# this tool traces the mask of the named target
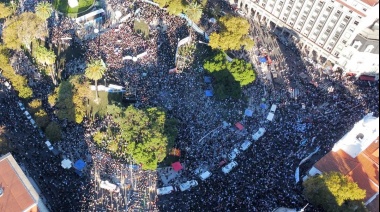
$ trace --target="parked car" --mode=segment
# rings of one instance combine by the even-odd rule
[[[228,174],[232,169],[238,165],[239,164],[235,161],[231,161],[231,162],[222,168],[223,173]]]
[[[199,175],[199,176],[201,180],[205,180],[211,176],[213,174],[211,172],[207,171],[202,173]]]
[[[252,143],[252,142],[247,140],[245,141],[244,141],[240,147],[240,150],[244,151],[249,148],[249,147]]]
[[[259,130],[253,135],[252,136],[253,140],[256,141],[261,137],[262,137],[265,132],[266,132],[265,128],[259,128]]]
[[[166,186],[168,187],[158,188],[157,191],[157,195],[163,195],[168,194],[174,191],[176,191],[175,187],[171,186]]]
[[[236,157],[240,152],[237,148],[234,148],[231,153],[228,154],[229,161],[230,160],[234,160]]]
[[[192,181],[188,181],[184,183],[180,184],[179,188],[180,188],[181,191],[185,191],[191,188],[192,187],[194,187],[198,185],[198,182],[195,180],[190,180]]]

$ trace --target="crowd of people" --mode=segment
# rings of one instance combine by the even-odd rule
[[[189,69],[180,74],[169,74],[169,69],[173,69],[177,41],[191,35],[194,43],[201,37],[192,33],[185,21],[150,4],[139,1],[132,2],[113,0],[108,2],[114,11],[119,10],[125,15],[132,14],[125,22],[108,25],[88,39],[78,39],[77,34],[78,26],[73,20],[58,16],[49,21],[50,35],[49,41],[56,45],[74,46],[84,51],[83,56],[66,61],[62,77],[84,73],[85,63],[93,59],[102,58],[107,65],[106,81],[121,85],[129,84],[136,88],[137,108],[156,106],[164,108],[170,118],[176,118],[179,122],[175,147],[182,151],[181,161],[185,168],[174,184],[194,179],[199,180],[199,185],[189,191],[160,196],[155,196],[155,189],[163,185],[155,171],[146,171],[129,167],[132,161],[122,161],[111,156],[106,149],[99,148],[91,137],[104,126],[113,125],[112,120],[109,116],[90,118],[86,117],[83,123],[79,125],[57,119],[47,100],[47,96],[52,89],[45,78],[35,77],[37,70],[23,52],[17,52],[12,63],[20,74],[28,76],[35,95],[43,100],[43,105],[52,120],[59,122],[63,128],[63,139],[53,145],[60,151],[59,157],[53,155],[44,145],[46,138],[36,129],[32,127],[18,108],[16,92],[3,88],[0,92],[0,126],[6,126],[6,134],[12,145],[12,152],[21,165],[34,180],[41,190],[40,194],[52,211],[138,211],[143,205],[150,211],[269,211],[280,206],[299,208],[308,203],[302,198],[300,184],[295,183],[294,172],[299,162],[318,146],[321,156],[331,150],[333,144],[345,134],[353,124],[369,112],[374,112],[377,117],[379,96],[378,81],[369,84],[345,76],[333,75],[326,77],[319,70],[305,64],[301,58],[305,55],[295,53],[281,44],[277,45],[284,54],[280,55],[288,65],[288,69],[281,73],[285,83],[265,88],[261,78],[242,90],[248,100],[218,100],[204,95],[211,85],[204,81],[202,58],[207,56],[208,50],[205,45],[197,44],[196,59]],[[266,128],[266,134],[237,157],[238,167],[226,176],[220,170],[219,161],[227,160],[227,154],[245,140],[252,140],[251,135],[260,127]],[[66,170],[59,166],[63,157],[74,161],[82,158],[87,164],[80,176],[73,169]],[[109,180],[121,187],[120,193],[110,192],[99,187],[100,180]],[[278,104],[274,122],[265,121],[268,109],[259,107],[263,103],[267,105]],[[149,28],[149,35],[145,36],[133,29],[136,20],[146,23]],[[213,174],[207,181],[200,182],[196,170],[210,170]],[[297,99],[293,99],[288,89],[297,87],[301,92]],[[134,56],[146,52],[145,56],[135,61],[122,59],[127,55]],[[253,117],[244,116],[243,112],[247,107],[254,111]],[[233,127],[237,121],[244,126],[243,131]],[[334,87],[332,92],[325,89],[324,84]],[[222,127],[223,121],[229,122],[232,126]],[[299,77],[302,72],[308,78]]]

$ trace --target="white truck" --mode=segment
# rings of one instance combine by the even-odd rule
[[[244,141],[240,147],[240,150],[244,151],[249,148],[249,147],[252,143],[252,142],[247,140],[245,141]]]
[[[204,181],[205,180],[211,176],[213,174],[211,172],[207,171],[204,172],[199,175],[200,179]]]
[[[252,135],[253,140],[256,141],[261,137],[263,136],[266,131],[266,129],[264,128],[259,128],[259,129],[256,133]]]
[[[118,186],[114,184],[113,184],[106,180],[107,181],[101,181],[100,184],[100,188],[102,188],[108,190],[112,192],[114,192],[118,193],[120,190]]]
[[[231,162],[222,168],[222,172],[226,174],[228,174],[232,169],[238,165],[239,164],[235,161],[231,161]]]
[[[175,191],[175,187],[171,186],[166,186],[168,187],[158,188],[157,191],[157,195],[163,195],[171,193],[171,192]]]
[[[190,180],[192,181],[188,181],[184,183],[180,184],[179,188],[181,191],[185,191],[191,188],[192,187],[194,187],[198,185],[198,182],[195,180]]]
[[[231,153],[228,154],[229,161],[230,159],[231,161],[235,159],[238,154],[239,156],[240,152],[237,148],[234,148]]]

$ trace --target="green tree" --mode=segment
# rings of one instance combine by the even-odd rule
[[[31,47],[31,42],[36,39],[42,39],[47,36],[47,31],[44,25],[44,20],[38,18],[36,14],[30,12],[26,12],[16,16],[15,16],[5,22],[5,27],[3,31],[3,41],[5,46],[11,49],[20,50],[22,45],[29,49],[30,51]]]
[[[45,134],[48,139],[53,142],[57,142],[57,141],[61,140],[62,135],[61,133],[61,129],[60,125],[56,122],[50,122],[46,128],[45,130]]]
[[[36,7],[35,10],[37,17],[45,21],[46,20],[51,16],[53,9],[51,4],[47,2],[39,2]]]
[[[53,82],[56,86],[57,83],[56,76],[56,74],[54,66],[56,60],[56,56],[54,52],[55,51],[49,50],[43,46],[39,45],[36,45],[33,49],[33,56],[39,64],[43,65],[43,66],[48,68]]]
[[[199,23],[200,20],[202,16],[203,8],[201,4],[199,4],[195,1],[193,1],[193,2],[186,6],[185,13],[189,19],[193,21],[195,23]]]
[[[12,15],[14,10],[13,10],[12,6],[8,6],[4,3],[0,3],[0,19],[3,19],[8,17]]]
[[[308,200],[313,204],[323,207],[327,212],[343,212],[350,208],[354,208],[353,205],[355,205],[362,208],[363,206],[360,202],[365,198],[366,194],[365,190],[360,189],[356,183],[351,181],[345,176],[336,172],[326,173],[327,174],[319,175],[315,176],[308,179],[303,183],[304,189],[303,193]],[[360,201],[358,206],[357,201]]]
[[[187,5],[185,1],[183,0],[171,0],[168,4],[167,10],[170,15],[178,15],[183,12],[186,11],[186,7]]]
[[[45,110],[41,109],[34,114],[34,118],[36,122],[37,126],[43,129],[45,129],[49,123],[49,119],[48,115]]]
[[[16,74],[13,68],[10,64],[9,61],[8,50],[2,45],[0,45],[0,70],[3,70],[2,75],[11,82],[12,85],[17,92],[19,97],[25,99],[32,97],[33,93],[32,89],[28,86],[26,77]]]
[[[106,71],[106,67],[103,61],[101,60],[96,60],[92,61],[88,64],[86,69],[85,72],[85,76],[91,80],[94,80],[95,82],[96,96],[95,100],[97,103],[99,95],[98,94],[97,81],[102,78]]]
[[[251,83],[256,79],[256,75],[253,69],[251,64],[246,62],[246,61],[239,59],[233,59],[232,62],[228,62],[226,58],[226,56],[224,52],[221,52],[217,53],[208,59],[205,60],[204,65],[204,69],[208,71],[210,73],[219,72],[217,71],[227,70],[231,73],[235,81],[239,82],[240,86],[241,87],[245,86]],[[226,74],[222,74],[220,75],[224,75]]]
[[[118,134],[115,140],[106,145],[108,149],[117,155],[122,155],[122,157],[127,158],[130,154],[136,163],[143,164],[143,169],[148,170],[152,170],[156,169],[159,162],[163,161],[166,156],[169,143],[168,144],[169,137],[174,140],[175,133],[177,132],[172,124],[173,129],[170,131],[165,128],[166,118],[166,114],[161,110],[157,108],[149,108],[145,110],[139,110],[131,106],[129,106],[120,113],[120,110],[108,108],[115,112],[113,116],[115,121],[118,125],[119,129],[117,130]],[[168,135],[167,133],[173,133]]]
[[[86,114],[87,107],[86,109],[88,99],[92,98],[92,94],[89,88],[89,83],[83,79],[82,75],[75,75],[71,77],[70,76],[69,80],[61,82],[55,90],[53,94],[49,95],[50,103],[48,104],[55,104],[56,109],[57,109],[56,113],[59,119],[66,119],[73,122],[80,123],[82,122],[84,117]]]
[[[229,50],[237,50],[241,49],[241,47],[245,46],[245,48],[250,49],[253,47],[253,40],[248,36],[249,32],[250,24],[246,19],[239,17],[228,16],[224,16],[219,19],[219,23],[221,24],[221,29],[220,33],[215,32],[210,35],[210,40],[209,45],[214,49],[220,49],[224,51]]]
[[[29,108],[28,108],[30,113],[33,114],[34,114],[41,109],[42,103],[43,102],[39,99],[36,99],[32,100],[32,101],[28,103]]]
[[[154,0],[155,3],[159,4],[160,7],[163,8],[167,6],[169,4],[170,0]]]

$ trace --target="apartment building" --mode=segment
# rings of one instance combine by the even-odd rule
[[[304,50],[315,56],[317,60],[323,63],[328,60],[337,65],[342,50],[347,46],[351,45],[355,37],[364,29],[370,26],[379,16],[379,0],[230,0],[230,4],[236,4],[248,17],[259,21],[272,29],[280,29],[283,35],[290,38],[296,38],[295,42]]]

